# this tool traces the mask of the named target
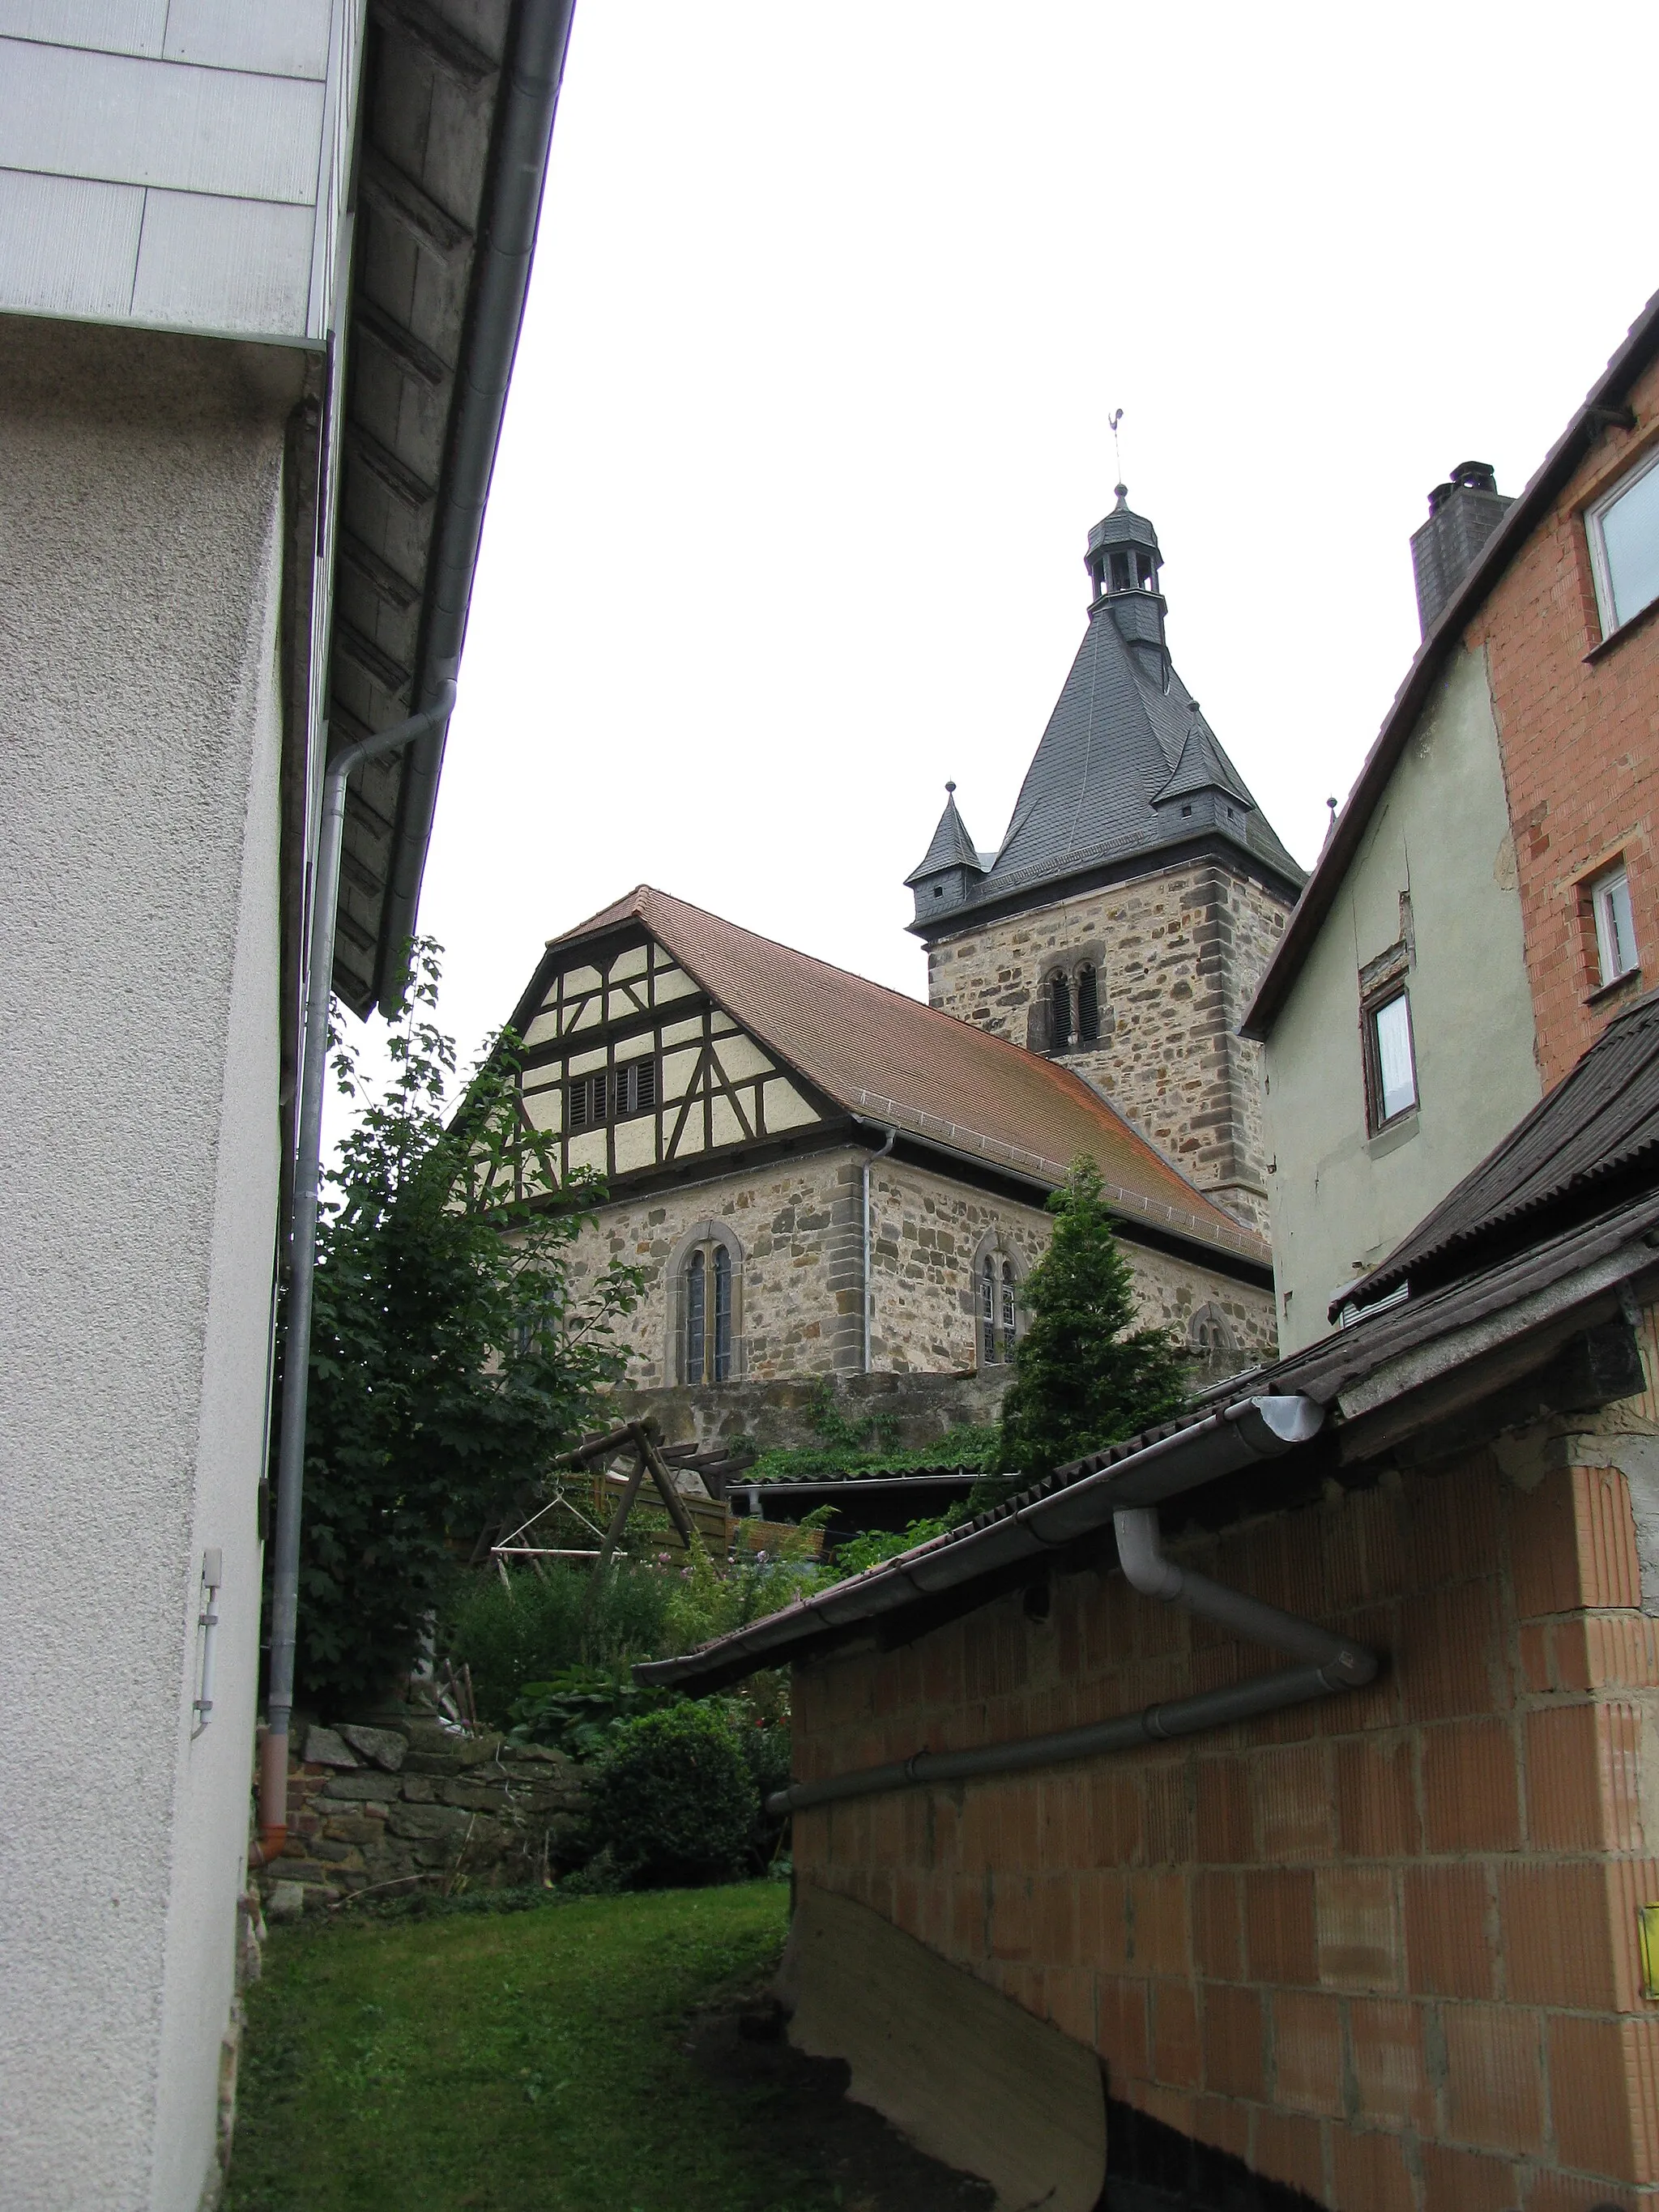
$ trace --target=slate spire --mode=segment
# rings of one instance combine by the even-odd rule
[[[1154,525],[1128,506],[1127,489],[1119,483],[1113,508],[1090,531],[1085,558],[1091,590],[1087,629],[1018,795],[1002,847],[987,866],[975,855],[951,801],[924,861],[907,881],[916,895],[913,928],[926,936],[935,920],[959,927],[961,906],[1009,911],[1042,906],[1085,882],[1120,879],[1145,872],[1176,848],[1219,843],[1237,848],[1293,898],[1303,874],[1267,823],[1172,665],[1164,633],[1167,604],[1161,587],[1162,552]]]

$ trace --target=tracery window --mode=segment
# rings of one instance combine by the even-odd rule
[[[1206,1357],[1231,1352],[1237,1349],[1236,1340],[1224,1316],[1212,1304],[1206,1304],[1192,1315],[1188,1328],[1188,1343],[1194,1350]]]
[[[1074,964],[1052,969],[1042,980],[1031,1012],[1028,1036],[1031,1048],[1052,1056],[1080,1047],[1091,1047],[1101,1041],[1102,1020],[1098,954],[1091,948],[1086,957],[1073,956]]]
[[[979,1294],[980,1363],[987,1366],[1010,1363],[1014,1359],[1018,1332],[1017,1282],[1011,1260],[994,1249],[984,1253],[980,1264]]]
[[[695,1243],[683,1259],[680,1274],[680,1381],[688,1384],[726,1382],[733,1376],[734,1268],[732,1252],[722,1240],[711,1237]]]

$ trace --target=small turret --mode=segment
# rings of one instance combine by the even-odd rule
[[[1142,664],[1144,673],[1153,676],[1162,688],[1167,683],[1169,668],[1164,634],[1165,602],[1158,585],[1162,558],[1154,526],[1127,507],[1127,486],[1118,483],[1115,508],[1090,531],[1085,561],[1093,592],[1091,617],[1104,611]]]
[[[985,872],[954,801],[955,782],[946,782],[946,804],[924,859],[904,881],[914,891],[917,922],[963,903]]]

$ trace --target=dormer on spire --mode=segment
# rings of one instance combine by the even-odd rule
[[[1090,530],[1085,561],[1093,593],[1090,611],[1091,620],[1106,614],[1143,665],[1143,672],[1154,678],[1161,690],[1167,689],[1170,671],[1164,629],[1166,605],[1158,584],[1162,557],[1153,524],[1128,507],[1125,484],[1116,484],[1114,510]]]
[[[924,859],[905,880],[915,894],[916,921],[963,903],[985,871],[954,801],[955,782],[946,782],[946,803]]]

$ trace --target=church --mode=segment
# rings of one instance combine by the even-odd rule
[[[1170,661],[1157,533],[1118,488],[1116,507],[1088,536],[1088,625],[997,853],[975,848],[951,790],[926,855],[908,879],[928,960],[928,1006],[824,963],[644,884],[547,945],[510,1020],[524,1045],[520,1108],[564,1173],[585,1166],[605,1175],[609,1200],[577,1249],[577,1275],[618,1256],[644,1271],[647,1292],[626,1328],[634,1389],[691,1394],[707,1425],[708,1395],[816,1377],[937,1376],[1000,1386],[1022,1328],[1022,1285],[1048,1239],[1044,1202],[1079,1153],[1098,1164],[1146,1321],[1169,1325],[1211,1366],[1250,1367],[1277,1351],[1256,1048],[1235,1032],[1303,880]]]

